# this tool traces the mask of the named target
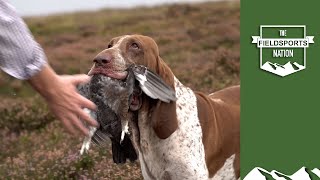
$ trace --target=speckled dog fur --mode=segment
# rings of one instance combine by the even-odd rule
[[[139,160],[141,164],[141,168],[144,179],[156,180],[203,180],[208,179],[208,174],[205,159],[204,147],[202,141],[202,132],[197,112],[197,106],[195,94],[190,88],[186,87],[175,77],[175,87],[177,100],[176,102],[177,118],[179,122],[179,127],[168,139],[159,139],[153,130],[150,126],[150,121],[145,112],[140,112],[138,124],[140,132],[140,141]],[[231,180],[235,179],[233,169],[233,165],[234,156],[228,159],[225,164],[212,179],[215,180]]]

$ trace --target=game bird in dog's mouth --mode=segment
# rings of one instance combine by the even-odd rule
[[[94,102],[98,108],[97,112],[95,112],[85,109],[90,115],[98,121],[100,125],[98,128],[90,127],[90,135],[84,139],[83,145],[80,151],[81,154],[89,149],[90,143],[91,141],[100,146],[104,146],[107,141],[107,138],[111,138],[113,159],[115,163],[125,163],[127,159],[133,161],[137,159],[137,155],[130,139],[129,132],[129,121],[134,124],[136,116],[134,112],[141,107],[141,90],[153,99],[160,99],[160,100],[168,103],[176,100],[175,94],[172,88],[165,84],[165,82],[158,76],[150,71],[146,67],[139,65],[131,65],[126,71],[115,73],[102,66],[104,61],[99,61],[95,59],[95,64],[93,68],[89,73],[92,77],[90,82],[78,87],[80,93]]]

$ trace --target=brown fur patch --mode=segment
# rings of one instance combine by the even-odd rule
[[[238,179],[240,176],[240,159],[239,155],[240,151],[240,87],[236,86],[222,90],[208,96],[204,94],[199,92],[195,92],[197,98],[198,114],[199,117],[203,135],[203,141],[205,152],[206,163],[208,168],[209,173],[209,177],[213,177],[216,172],[223,166],[225,161],[233,154],[235,154],[234,169],[235,167],[235,175]]]

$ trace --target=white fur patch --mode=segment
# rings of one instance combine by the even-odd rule
[[[220,104],[224,102],[223,100],[219,99],[212,99],[214,102],[219,103],[220,103]]]
[[[213,178],[210,178],[210,180],[236,180],[234,169],[233,165],[235,157],[235,154],[232,155],[232,156],[228,158],[224,164],[224,166],[218,170],[216,174],[215,174]]]
[[[130,36],[126,35],[122,37],[121,37],[117,43],[115,44],[114,44],[112,48],[119,48],[120,45],[125,38],[129,37]]]
[[[117,43],[113,45],[110,49],[115,49],[116,53],[115,55],[115,59],[116,59],[118,63],[124,64],[126,63],[123,56],[121,55],[120,46],[124,39],[128,38],[130,36],[126,35],[122,37],[121,37]]]
[[[150,117],[147,117],[146,113],[140,113],[139,117],[140,143],[139,158],[144,179],[164,179],[169,177],[173,180],[178,179],[188,179],[192,180],[199,179],[208,179],[208,172],[205,161],[204,147],[202,141],[202,132],[198,117],[196,97],[192,90],[184,86],[175,78],[175,87],[177,100],[176,105],[178,124],[179,126],[177,130],[166,139],[159,139],[151,127],[150,121]]]

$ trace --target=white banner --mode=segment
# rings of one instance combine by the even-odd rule
[[[304,48],[309,47],[309,44],[314,43],[313,38],[315,37],[313,36],[306,36],[306,38],[262,38],[259,36],[252,36],[252,43],[256,43],[258,48]]]

